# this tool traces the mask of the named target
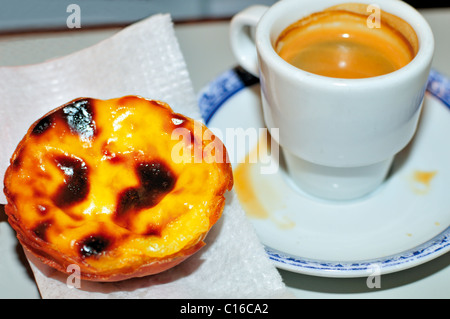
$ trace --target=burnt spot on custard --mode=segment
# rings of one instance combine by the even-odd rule
[[[58,113],[65,121],[68,125],[72,132],[77,134],[81,137],[85,139],[89,139],[93,138],[96,133],[96,128],[94,120],[92,103],[91,99],[79,99],[73,101],[69,104],[65,105]]]
[[[117,223],[127,226],[128,218],[131,218],[130,214],[136,213],[143,209],[154,207],[174,188],[176,181],[176,176],[164,162],[160,161],[152,161],[148,162],[140,162],[135,167],[135,171],[139,181],[139,186],[128,188],[121,192],[118,197],[117,207],[115,216]]]
[[[49,220],[41,222],[35,227],[34,226],[33,232],[36,236],[42,240],[47,241],[47,231],[50,226],[51,226],[52,222]]]
[[[123,156],[117,155],[115,154],[109,158],[109,162],[113,164],[122,164],[126,162],[126,158]]]
[[[52,115],[48,115],[39,120],[33,128],[31,132],[31,135],[36,136],[38,136],[42,134],[46,131],[53,126],[54,122],[53,116]]]
[[[155,236],[160,237],[161,235],[162,227],[158,225],[149,225],[147,228],[145,233],[144,234],[144,235],[149,236]]]
[[[83,139],[92,139],[96,134],[96,128],[94,119],[92,103],[91,99],[84,98],[75,100],[39,120],[32,129],[30,135],[33,136],[40,136],[56,125],[58,119],[60,119],[67,124],[72,133],[77,134]]]
[[[61,170],[64,175],[64,182],[53,196],[53,201],[55,205],[61,208],[65,208],[80,202],[84,200],[87,196],[90,188],[89,179],[89,172],[88,167],[84,161],[80,159],[64,156],[57,156],[55,159],[56,166]]]
[[[12,168],[17,169],[19,169],[21,166],[23,159],[23,155],[24,151],[23,146],[20,150],[15,153],[13,158],[11,158],[11,164]]]
[[[104,253],[110,246],[112,242],[109,236],[105,236],[104,234],[93,234],[86,237],[77,242],[78,252],[82,258],[86,258],[94,256],[98,257]]]

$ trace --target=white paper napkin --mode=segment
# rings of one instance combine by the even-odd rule
[[[61,58],[35,65],[0,68],[0,129],[2,133],[0,161],[1,180],[8,165],[10,156],[30,125],[48,111],[77,97],[90,97],[104,99],[132,94],[167,102],[176,111],[200,120],[200,114],[185,63],[177,42],[170,16],[160,14],[131,25],[112,37],[94,46]],[[206,237],[207,245],[199,252],[178,266],[160,274],[114,283],[97,283],[81,281],[81,288],[70,288],[67,284],[67,276],[52,270],[28,257],[42,298],[276,298],[289,296],[278,272],[269,260],[252,227],[246,217],[233,191],[227,194],[227,201],[222,217]],[[1,203],[7,203],[2,193]]]

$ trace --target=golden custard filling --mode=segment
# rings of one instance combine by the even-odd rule
[[[203,240],[212,225],[220,218],[225,202],[223,194],[233,186],[231,165],[226,161],[226,151],[220,141],[211,134],[216,147],[210,152],[204,151],[210,141],[203,140],[207,127],[172,111],[167,104],[134,96],[126,97],[108,100],[83,98],[72,101],[49,113],[33,124],[15,151],[5,177],[5,194],[8,200],[6,210],[10,221],[24,247],[49,265],[62,271],[74,263],[80,266],[85,279],[102,280],[117,277],[160,272],[161,263],[191,254],[204,245]],[[186,138],[174,138],[172,133],[179,128]],[[173,150],[182,150],[183,160],[173,159],[180,154]],[[142,268],[159,268],[155,270],[142,272]]]

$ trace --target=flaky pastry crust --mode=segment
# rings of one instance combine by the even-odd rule
[[[4,178],[4,190],[7,200],[5,212],[23,247],[46,264],[62,272],[70,273],[67,267],[74,264],[79,267],[82,279],[96,281],[115,281],[158,273],[177,265],[200,249],[208,232],[221,216],[225,203],[224,193],[233,187],[232,172],[224,145],[202,124],[174,111],[165,103],[136,96],[106,100],[79,98],[51,111],[33,124],[15,150]]]

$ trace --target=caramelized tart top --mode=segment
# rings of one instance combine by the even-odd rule
[[[5,175],[5,194],[8,200],[6,211],[21,243],[30,251],[49,265],[63,271],[70,264],[80,265],[85,278],[107,278],[119,273],[132,273],[141,268],[166,259],[172,259],[202,244],[207,232],[219,218],[224,206],[224,193],[231,188],[233,183],[231,170],[223,144],[202,124],[175,112],[165,103],[134,96],[105,100],[87,98],[76,99],[48,113],[32,125],[12,156],[10,165]]]

